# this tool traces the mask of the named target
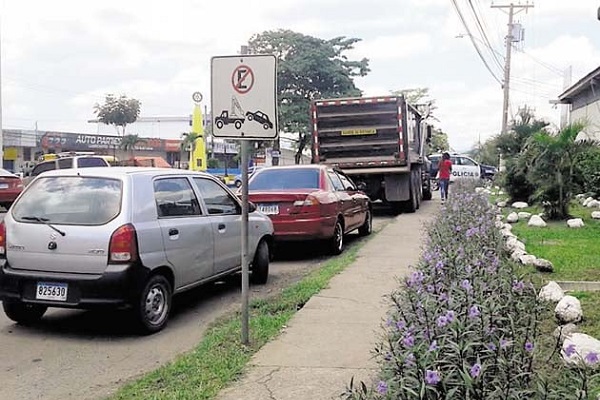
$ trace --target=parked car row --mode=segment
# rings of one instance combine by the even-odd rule
[[[172,305],[172,296],[204,283],[241,271],[241,203],[239,197],[217,178],[205,173],[172,169],[128,167],[54,169],[37,175],[17,198],[0,225],[0,296],[5,314],[11,319],[22,324],[32,323],[42,318],[48,307],[88,309],[105,306],[130,309],[143,333],[160,331],[166,325]],[[343,252],[345,235],[356,230],[362,236],[372,232],[372,208],[369,198],[344,174],[322,165],[257,168],[250,179],[249,248],[251,282],[259,284],[267,283],[274,246],[287,241],[322,241],[333,255]],[[6,180],[19,179],[10,175]]]

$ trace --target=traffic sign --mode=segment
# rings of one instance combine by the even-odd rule
[[[211,61],[211,104],[214,124],[213,135],[217,137],[246,140],[274,139],[278,136],[276,62],[276,57],[272,55],[240,55],[213,57]]]

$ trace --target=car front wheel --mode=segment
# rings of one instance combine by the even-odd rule
[[[253,284],[266,284],[268,279],[270,254],[269,253],[269,247],[265,240],[261,240],[257,248],[252,264],[250,279]]]
[[[139,297],[137,306],[135,310],[137,319],[139,326],[143,333],[154,333],[160,331],[166,326],[171,308],[171,300],[172,292],[170,283],[163,275],[155,275],[149,278]]]
[[[3,309],[8,318],[22,325],[26,325],[34,323],[40,320],[46,311],[48,307],[40,305],[23,303],[19,301],[11,301],[5,300],[3,303]]]

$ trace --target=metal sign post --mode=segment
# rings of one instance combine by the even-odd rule
[[[241,263],[242,267],[242,325],[241,340],[243,344],[249,344],[249,253],[248,238],[249,234],[248,223],[248,140],[275,139],[278,133],[277,119],[276,72],[276,57],[271,55],[247,55],[247,47],[242,45],[241,56],[213,57],[211,61],[211,95],[213,126],[213,136],[240,140],[241,147],[242,191]]]

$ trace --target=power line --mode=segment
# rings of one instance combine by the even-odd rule
[[[480,18],[473,4],[472,0],[468,0],[470,7],[476,22],[476,26],[477,26],[482,36],[485,45],[491,53],[493,58],[496,63],[500,68],[502,70],[503,67],[501,63],[495,53],[495,51],[486,33],[486,30],[483,25],[482,22],[483,17]]]
[[[523,50],[520,50],[521,52],[529,57],[535,62],[552,72],[560,76],[564,76],[564,71],[559,68],[554,66],[539,59],[535,57],[531,54]]]
[[[477,53],[484,64],[486,68],[497,82],[502,86],[502,83],[492,70],[487,61],[481,52],[481,51],[474,39],[462,13],[459,8],[456,0],[451,0],[458,15],[463,25],[467,32],[472,43],[475,48]]]

